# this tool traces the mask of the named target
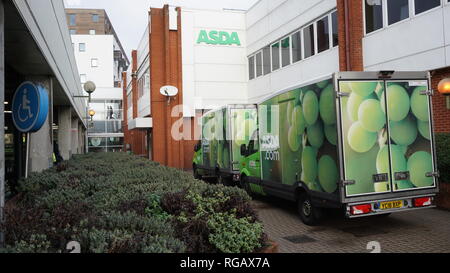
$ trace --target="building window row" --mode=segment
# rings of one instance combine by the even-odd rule
[[[142,98],[146,92],[147,93],[150,92],[150,78],[149,69],[147,69],[145,73],[139,78],[138,83],[138,99]]]
[[[394,24],[421,14],[427,11],[440,7],[446,3],[450,3],[450,0],[378,0],[362,0],[364,3],[365,27],[365,33],[368,34]]]
[[[89,142],[88,140],[89,147],[89,151],[92,152],[121,152],[123,149],[124,142],[124,138],[120,137],[107,137],[109,138],[101,137],[89,137]]]
[[[68,14],[69,20],[69,26],[76,26],[76,20],[77,14]],[[92,14],[92,22],[97,23],[100,21],[100,17],[99,14]]]
[[[268,74],[282,68],[298,62],[335,47],[338,46],[338,31],[337,12],[334,11],[299,29],[262,49],[254,54],[248,57],[249,65],[249,79],[251,80]]]

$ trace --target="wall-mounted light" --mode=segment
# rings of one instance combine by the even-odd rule
[[[89,114],[91,121],[93,121],[93,117],[95,116],[96,112],[93,110],[89,110],[88,114]]]
[[[90,81],[89,81],[84,84],[84,89],[87,94],[88,92],[88,96],[72,96],[75,98],[88,98],[90,104],[91,100],[91,98],[92,92],[93,94],[96,89],[96,86],[94,82]]]
[[[439,84],[438,85],[438,89],[439,93],[444,94],[442,95],[446,96],[446,103],[447,109],[450,109],[450,78],[446,78],[442,80],[441,80]]]

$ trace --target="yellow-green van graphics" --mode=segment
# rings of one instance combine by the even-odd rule
[[[331,193],[336,193],[339,177],[338,166],[336,112],[334,90],[331,79],[310,85],[284,93],[261,104],[259,108],[261,147],[262,179],[266,181],[278,182],[288,185],[293,185],[300,181],[304,182],[310,190]]]
[[[427,177],[426,173],[433,173],[433,165],[430,121],[429,96],[422,91],[428,91],[428,83],[424,81],[415,82],[395,81],[364,81],[341,81],[340,86],[340,91],[349,94],[341,99],[342,104],[341,108],[343,132],[345,179],[356,181],[354,185],[347,186],[347,196],[402,191],[435,186],[435,181],[433,177]]]

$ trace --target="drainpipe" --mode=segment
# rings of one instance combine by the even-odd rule
[[[344,0],[345,20],[344,18],[345,30],[345,40],[346,46],[345,44],[346,58],[346,69],[347,71],[351,71],[352,69],[350,61],[350,39],[349,12],[349,0]]]

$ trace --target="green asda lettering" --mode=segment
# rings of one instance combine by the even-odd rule
[[[209,32],[209,33],[205,30],[201,30],[199,36],[197,40],[197,44],[205,43],[211,45],[235,45],[240,46],[241,44],[238,34],[235,32],[230,33],[223,31],[216,31],[214,30]]]

